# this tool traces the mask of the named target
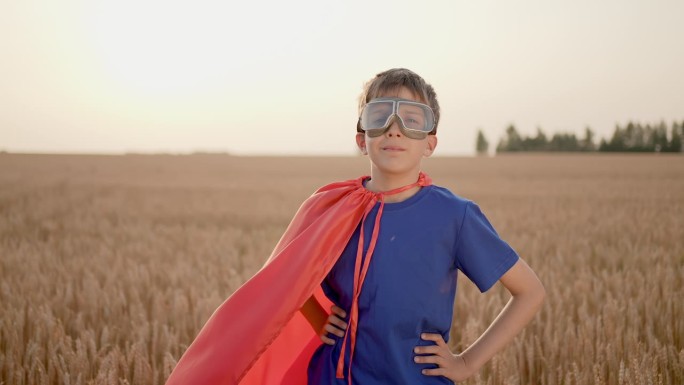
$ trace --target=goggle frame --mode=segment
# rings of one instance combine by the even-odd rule
[[[364,106],[359,117],[357,124],[357,131],[364,132],[370,137],[377,137],[382,135],[387,132],[395,120],[399,120],[399,127],[401,132],[406,136],[413,139],[424,139],[434,131],[435,123],[435,119],[434,112],[429,105],[408,99],[390,97],[373,99]],[[421,130],[410,128],[406,126],[403,119],[398,112],[401,104],[406,104],[418,107],[426,111],[429,115],[431,123],[425,129]],[[391,114],[387,117],[383,126],[369,129],[364,128],[362,123],[364,115],[368,106],[374,104],[385,103],[392,102],[392,107]]]

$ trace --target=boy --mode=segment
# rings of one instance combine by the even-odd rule
[[[371,257],[362,253],[361,264],[373,258],[361,287],[354,271],[361,227],[357,229],[345,250],[322,284],[326,294],[335,304],[328,319],[312,297],[301,310],[326,344],[317,349],[308,368],[308,384],[334,384],[355,383],[361,384],[448,383],[467,379],[514,337],[530,320],[543,301],[544,289],[534,273],[496,233],[477,206],[437,186],[415,186],[400,193],[386,196],[379,234]],[[364,185],[368,190],[377,192],[388,191],[409,185],[419,179],[422,158],[432,154],[437,144],[436,129],[439,118],[439,106],[433,88],[415,73],[405,69],[393,69],[379,74],[366,85],[360,98],[356,142],[361,152],[370,157],[371,175]],[[514,297],[485,333],[461,354],[452,354],[446,344],[449,335],[456,284],[456,269],[460,269],[485,292],[499,279]],[[371,211],[364,225],[365,237],[370,238],[376,211]],[[347,332],[346,311],[356,307],[350,314],[352,326]],[[354,293],[359,285],[361,290],[354,299]]]
[[[215,311],[176,365],[166,384],[418,384],[444,384],[470,377],[528,323],[543,301],[544,289],[534,273],[497,234],[476,205],[432,184],[430,178],[420,171],[421,159],[432,154],[437,144],[436,129],[439,118],[439,108],[434,90],[420,77],[407,69],[393,69],[379,74],[366,85],[360,101],[360,115],[355,142],[371,160],[371,176],[325,185],[303,203],[263,268],[242,286]],[[456,269],[462,270],[484,292],[498,280],[512,293],[512,299],[484,334],[461,354],[452,354],[445,343],[451,326],[456,283]],[[333,340],[328,333],[342,338]],[[324,311],[330,306],[334,314]]]

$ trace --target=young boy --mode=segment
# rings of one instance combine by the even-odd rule
[[[428,184],[414,186],[395,194],[385,194],[381,219],[376,222],[381,203],[376,204],[356,231],[322,284],[326,296],[334,303],[329,318],[312,296],[301,309],[324,343],[315,352],[308,367],[308,384],[444,384],[463,380],[474,374],[527,324],[539,308],[544,298],[544,289],[536,275],[508,244],[500,239],[477,205],[453,194],[447,189]],[[421,160],[433,153],[437,144],[436,130],[439,119],[439,106],[433,88],[418,75],[406,69],[393,69],[381,73],[367,83],[360,98],[356,142],[361,152],[370,158],[370,178],[364,180],[365,188],[373,192],[387,192],[412,184],[421,178]],[[458,268],[484,292],[499,280],[512,295],[510,302],[481,337],[460,354],[453,354],[446,344],[451,326]],[[361,243],[367,249],[372,239],[375,243],[374,251],[357,253]],[[365,277],[360,278],[362,269],[355,264],[367,268]],[[358,243],[362,231],[365,242]]]
[[[421,172],[421,158],[431,156],[437,144],[436,129],[439,118],[439,108],[434,89],[415,73],[405,69],[393,69],[379,74],[366,85],[360,100],[360,113],[356,138],[360,151],[370,157],[372,175],[354,180],[332,183],[319,189],[303,203],[264,266],[217,309],[177,363],[166,384],[229,384],[233,385],[326,384],[446,384],[472,376],[528,323],[543,301],[544,289],[534,273],[498,235],[475,204],[431,183],[430,177]],[[513,296],[490,327],[467,350],[455,355],[447,347],[455,294],[458,268],[484,292],[499,280]]]

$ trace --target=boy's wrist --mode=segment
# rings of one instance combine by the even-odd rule
[[[467,377],[471,376],[478,372],[481,366],[481,365],[477,363],[469,352],[467,350],[459,354],[455,355],[462,360],[466,371]]]
[[[449,365],[449,370],[446,376],[448,378],[455,383],[465,380],[477,373],[478,369],[468,364],[468,363],[462,354],[452,354],[452,364]]]

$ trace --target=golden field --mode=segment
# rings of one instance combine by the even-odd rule
[[[334,180],[351,179],[368,172],[367,158],[290,158],[234,157],[225,155],[147,156],[26,155],[0,154],[0,384],[163,384],[172,367],[214,309],[262,265],[301,202],[318,187]],[[478,203],[500,233],[538,273],[547,290],[547,299],[540,313],[518,338],[465,384],[684,384],[684,157],[675,155],[501,155],[493,158],[435,158],[426,160],[424,168],[438,184]],[[459,351],[476,339],[507,301],[506,291],[499,286],[482,295],[467,279],[460,279],[450,346]]]

